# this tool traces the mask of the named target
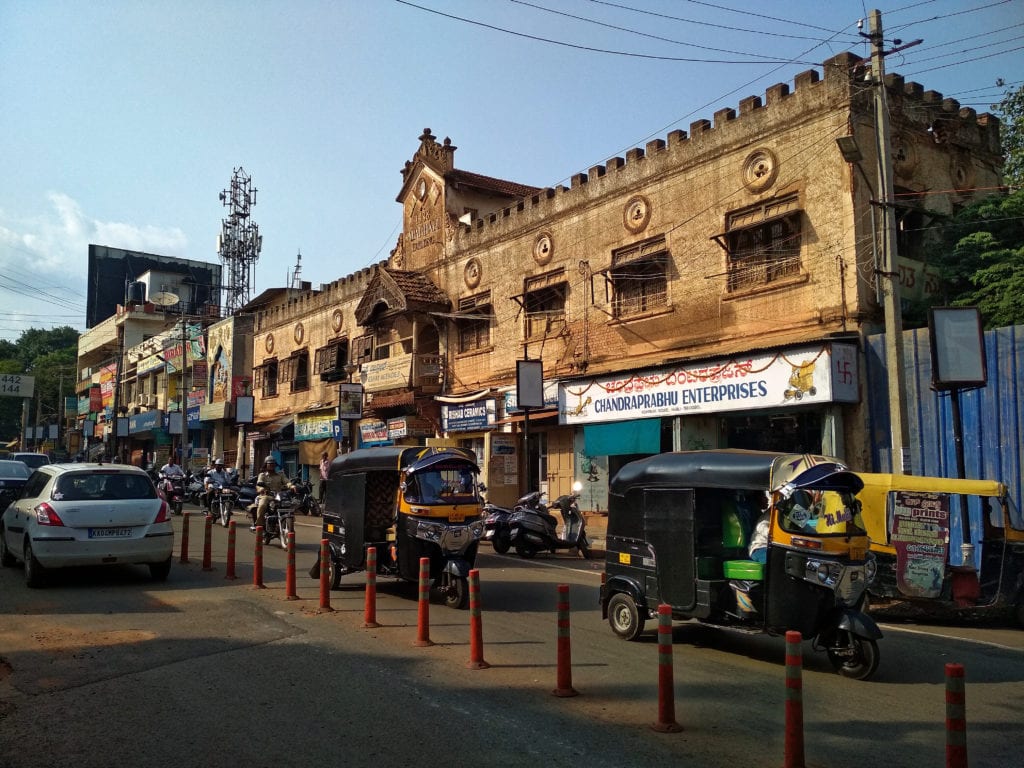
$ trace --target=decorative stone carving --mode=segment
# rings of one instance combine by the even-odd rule
[[[331,325],[334,332],[336,333],[341,330],[343,323],[343,314],[341,309],[337,308],[332,312],[331,321]]]
[[[267,354],[273,354],[275,346],[275,341],[273,333],[268,333],[265,338],[265,342],[264,343]]]
[[[482,264],[478,258],[472,257],[467,262],[464,269],[464,281],[467,287],[474,290],[479,284],[482,278]]]
[[[551,260],[553,256],[553,238],[550,232],[545,231],[539,234],[536,238],[533,249],[533,257],[536,263],[542,266],[548,264]]]
[[[297,322],[293,330],[293,337],[296,344],[302,344],[304,337],[304,327],[302,322]]]
[[[893,167],[896,175],[908,180],[913,176],[918,164],[918,155],[915,145],[904,137],[899,136],[894,140],[893,153]]]
[[[626,229],[634,234],[642,232],[647,226],[650,220],[651,214],[651,205],[649,200],[643,195],[634,195],[627,202],[624,208],[623,215],[623,222]]]
[[[774,184],[778,174],[778,159],[770,149],[764,148],[758,148],[749,154],[743,163],[741,175],[744,186],[750,191],[757,193],[767,190]]]

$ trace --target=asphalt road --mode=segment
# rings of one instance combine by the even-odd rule
[[[166,584],[152,584],[145,569],[86,569],[57,575],[45,590],[27,590],[20,569],[0,570],[0,766],[304,766],[308,765],[513,766],[537,764],[587,766],[782,764],[784,737],[784,640],[722,631],[688,623],[674,627],[674,707],[680,733],[657,733],[649,727],[659,718],[657,648],[653,630],[635,644],[617,640],[602,620],[597,603],[601,564],[560,555],[527,562],[482,548],[480,558],[485,670],[469,669],[469,613],[430,605],[430,647],[417,647],[416,585],[380,579],[376,629],[365,629],[362,579],[347,576],[340,590],[331,593],[332,612],[320,612],[318,584],[306,574],[319,548],[319,521],[298,521],[297,601],[285,597],[285,553],[273,546],[265,549],[265,590],[252,587],[252,537],[239,520],[236,581],[225,579],[225,530],[212,529],[212,571],[202,569],[203,525],[193,517],[187,565],[176,561]],[[870,682],[849,681],[834,674],[824,656],[804,644],[804,732],[807,764],[836,767],[941,765],[944,761],[944,664],[952,660],[966,665],[969,756],[972,767],[1019,765],[1024,707],[1024,632],[1008,627],[885,626],[880,670]],[[572,684],[580,696],[553,697],[557,681],[556,584],[570,585]]]

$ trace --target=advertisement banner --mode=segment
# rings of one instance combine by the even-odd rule
[[[559,389],[560,424],[583,424],[680,415],[689,415],[835,402],[857,402],[859,377],[856,346],[832,343],[791,349],[780,352],[723,359],[686,366],[681,365],[625,376],[603,378],[560,384]]]
[[[335,415],[332,410],[297,414],[294,424],[294,437],[296,441],[329,439],[333,436],[331,427]]]
[[[363,363],[360,370],[362,383],[366,392],[380,392],[395,389],[408,388],[412,362],[412,354]]]
[[[99,384],[89,387],[89,411],[93,413],[100,413],[103,409],[101,388]]]
[[[364,419],[359,422],[360,445],[383,444],[389,442],[387,424],[382,419]]]
[[[942,590],[949,545],[949,526],[950,518],[949,495],[940,493],[896,491],[890,494],[893,525],[891,539],[897,553],[897,585],[900,592],[909,597],[935,598],[939,596]]]
[[[101,368],[99,372],[99,383],[101,391],[102,405],[105,408],[113,408],[115,391],[115,382],[117,366],[115,362]]]
[[[176,373],[180,372],[183,366],[183,346],[181,340],[169,340],[165,339],[162,355],[166,361],[167,367],[166,369],[167,373]]]
[[[363,389],[361,384],[341,384],[339,387],[339,400],[338,417],[341,419],[356,419],[361,418],[363,407]]]

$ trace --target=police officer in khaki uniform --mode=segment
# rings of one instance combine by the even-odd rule
[[[261,526],[265,524],[266,513],[275,494],[284,489],[287,483],[284,475],[276,471],[277,465],[275,459],[268,455],[264,462],[264,470],[258,475],[256,483],[258,494],[256,509],[256,518],[250,530],[255,531],[257,526]]]

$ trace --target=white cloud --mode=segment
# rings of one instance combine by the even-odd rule
[[[46,196],[50,207],[40,214],[27,218],[16,218],[0,209],[0,301],[13,313],[3,318],[3,326],[24,328],[66,324],[84,327],[88,245],[91,243],[158,254],[182,254],[186,252],[187,238],[182,230],[112,221],[102,221],[87,215],[77,201],[64,193],[52,192]],[[80,312],[82,318],[76,322],[64,319],[50,324],[41,320],[48,312],[63,315],[70,311]],[[0,336],[12,337],[10,331]]]

